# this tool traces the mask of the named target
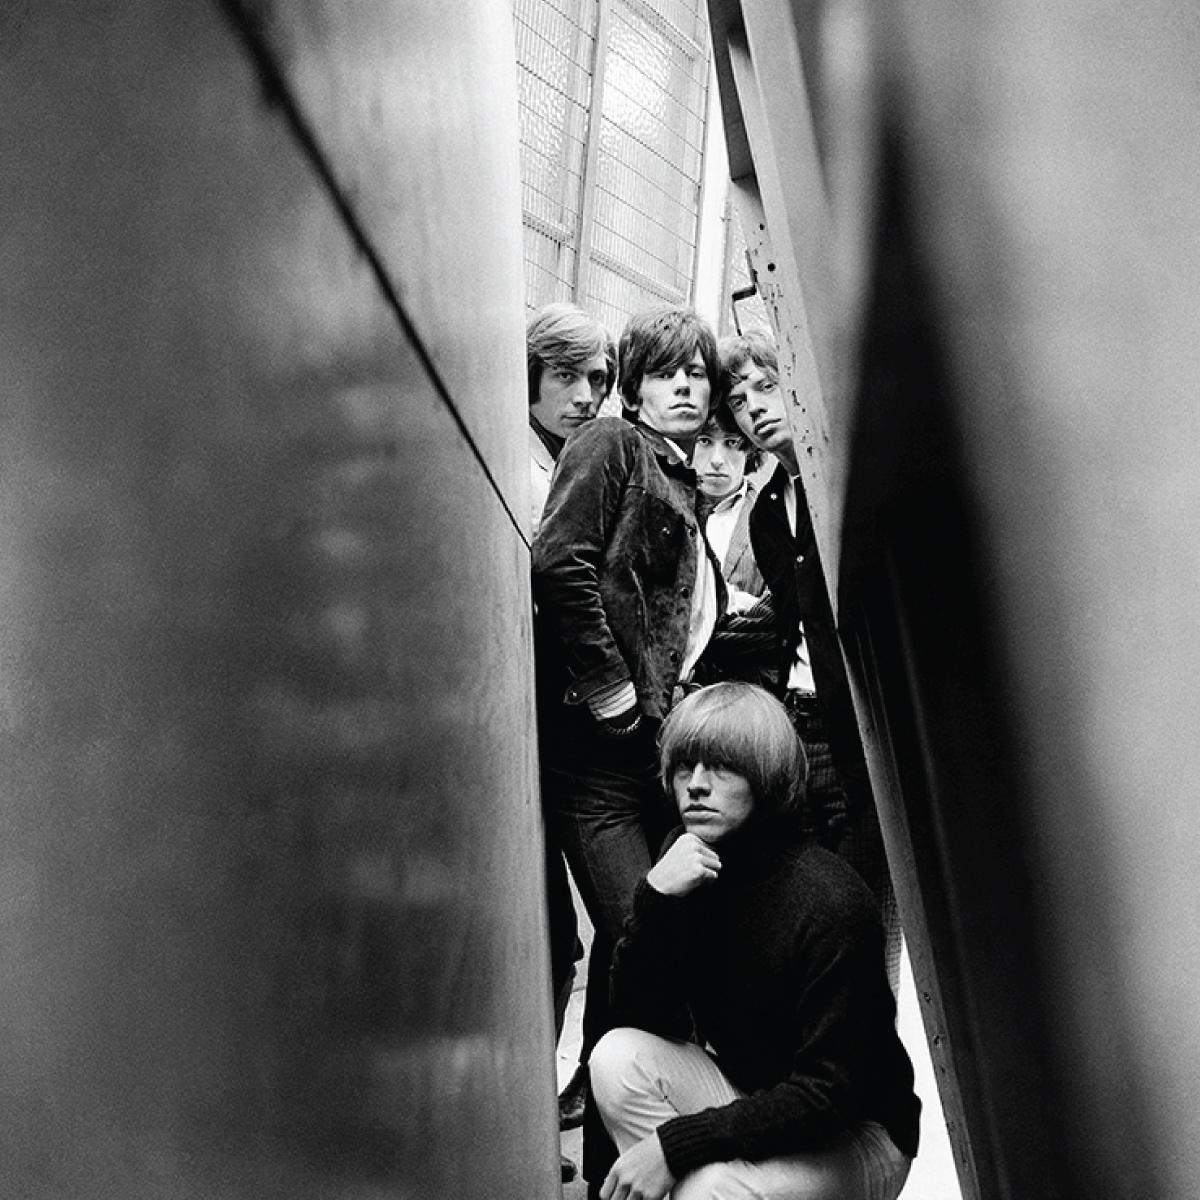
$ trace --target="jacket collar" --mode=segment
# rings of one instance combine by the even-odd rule
[[[769,501],[781,515],[786,512],[786,503],[785,495],[789,486],[794,490],[799,510],[804,508],[807,503],[801,478],[791,476],[784,464],[780,462],[767,482],[762,485],[760,498]]]
[[[786,466],[782,462],[778,462],[775,470],[770,477],[768,486],[773,489],[786,489],[791,478]]]
[[[682,448],[658,431],[637,421],[634,427],[651,447],[658,458],[663,469],[669,474],[675,475],[693,484],[696,476],[688,464],[688,460]]]
[[[745,498],[748,502],[752,502],[752,495],[753,485],[745,478],[739,488],[712,504],[711,512],[715,513],[732,508],[736,504]]]

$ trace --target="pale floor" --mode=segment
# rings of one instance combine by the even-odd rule
[[[907,955],[902,957],[899,1003],[899,1028],[902,1039],[914,1064],[917,1092],[923,1103],[919,1152],[900,1200],[962,1200],[918,1006],[918,1000]],[[557,1054],[558,1081],[561,1088],[573,1071],[578,1057],[586,965],[586,954],[568,1008],[563,1036]],[[579,1164],[581,1152],[581,1131],[577,1129],[561,1135],[563,1152]],[[580,1177],[563,1186],[563,1200],[586,1200],[586,1187]],[[590,943],[590,928],[577,895],[576,899],[585,945]]]

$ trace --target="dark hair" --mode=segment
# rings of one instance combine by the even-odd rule
[[[620,393],[625,410],[637,410],[640,405],[639,389],[646,374],[665,369],[675,369],[690,362],[698,349],[701,353],[714,396],[719,382],[719,363],[715,336],[709,324],[691,309],[662,305],[635,314],[628,321],[620,339]]]
[[[720,377],[719,391],[721,403],[725,403],[732,388],[737,382],[747,363],[751,363],[777,383],[779,377],[778,356],[774,341],[765,333],[758,330],[749,330],[742,334],[722,339],[719,347]]]
[[[545,366],[569,368],[578,368],[598,354],[604,354],[606,363],[605,396],[611,392],[617,374],[617,352],[614,340],[601,323],[572,303],[552,302],[538,309],[529,316],[526,325],[528,401],[532,406],[538,398],[541,374]]]
[[[670,713],[659,736],[660,778],[669,794],[676,767],[703,762],[710,766],[723,766],[747,778],[753,793],[756,819],[792,816],[804,795],[805,753],[783,704],[762,688],[752,684],[730,681],[707,686],[685,697]]]
[[[745,455],[744,471],[747,475],[755,471],[762,465],[764,453],[751,442],[737,424],[736,419],[726,403],[721,402],[713,408],[707,421],[700,431],[700,436],[713,433],[714,429],[725,435],[735,435],[740,439]]]

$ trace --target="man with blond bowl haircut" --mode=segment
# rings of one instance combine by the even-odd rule
[[[884,968],[882,927],[870,890],[847,863],[814,843],[793,837],[791,820],[803,771],[801,747],[782,703],[754,685],[729,681],[696,691],[676,706],[661,732],[661,783],[673,798],[683,824],[637,890],[630,919],[613,956],[611,1004],[616,1027],[599,1042],[591,1058],[592,1087],[603,1118],[620,1152],[600,1191],[601,1200],[672,1200],[895,1200],[905,1181],[918,1145],[920,1103],[913,1091],[913,1068],[895,1029],[895,1003]]]

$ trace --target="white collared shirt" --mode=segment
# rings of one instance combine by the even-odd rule
[[[680,681],[688,681],[714,630],[717,618],[717,599],[716,572],[703,543],[703,532],[698,530],[697,535],[701,543],[697,547],[697,567],[696,580],[693,592],[688,634],[680,675]]]
[[[745,479],[741,486],[728,496],[718,501],[708,516],[706,524],[706,533],[710,545],[718,561],[723,563],[728,552],[729,546],[741,509],[747,498],[749,486]]]
[[[714,630],[717,618],[717,591],[715,571],[703,544],[697,545],[697,570],[694,584],[688,634],[679,679],[686,682],[705,648]],[[677,457],[677,462],[686,464],[690,458],[677,443],[665,435],[660,434],[666,444]],[[697,530],[698,537],[704,539],[704,530]]]
[[[530,450],[531,488],[530,492],[531,504],[531,534],[535,537],[539,529],[542,513],[548,496],[551,478],[555,464],[554,457],[531,426],[528,432]]]

